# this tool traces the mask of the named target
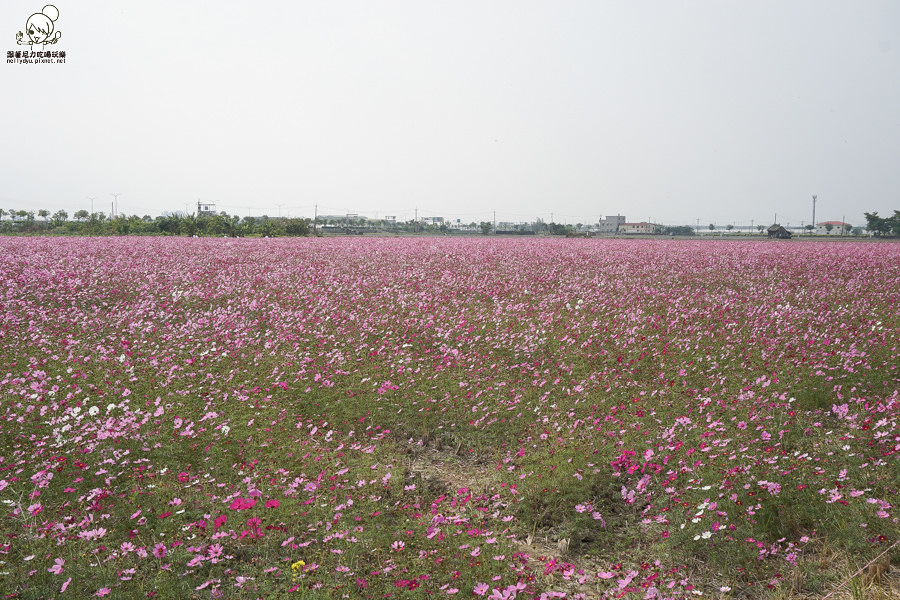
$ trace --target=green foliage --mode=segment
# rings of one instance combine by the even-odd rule
[[[64,210],[60,210],[53,214],[52,220],[53,226],[58,227],[64,225],[68,218],[68,213]]]
[[[793,391],[796,402],[797,409],[808,411],[825,411],[829,410],[836,399],[834,392],[825,389],[823,385],[815,385]]]
[[[193,215],[189,215],[180,221],[180,233],[189,237],[196,235],[199,230],[198,219]]]
[[[49,211],[43,209],[36,212],[42,220],[36,220],[34,212],[21,210],[0,211],[0,232],[7,234],[59,234],[96,236],[109,235],[166,235],[242,237],[248,235],[285,236],[306,236],[312,233],[311,220],[302,218],[242,218],[222,212],[216,215],[164,215],[154,219],[148,215],[141,217],[135,215],[110,218],[104,213],[90,213],[82,208],[74,213],[70,221],[68,211],[60,210],[50,215]],[[1,218],[9,214],[13,219],[5,221]]]
[[[556,235],[566,235],[575,232],[574,228],[571,226],[567,226],[562,224],[554,223],[550,223],[548,227],[551,234]]]
[[[660,232],[665,235],[684,236],[694,236],[696,233],[692,227],[688,226],[666,226],[661,228]]]
[[[894,214],[889,217],[879,217],[877,210],[871,213],[865,212],[864,214],[867,223],[866,228],[869,232],[878,237],[891,235],[896,236],[900,236],[900,211],[894,209]]]

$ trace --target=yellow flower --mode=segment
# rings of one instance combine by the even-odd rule
[[[291,565],[292,573],[293,571],[292,581],[296,581],[298,577],[298,572],[300,572],[303,566],[307,565],[303,560],[299,560]]]

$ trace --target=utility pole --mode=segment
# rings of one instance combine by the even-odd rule
[[[123,195],[120,193],[111,193],[115,200],[113,207],[113,215],[117,214],[117,204],[118,196]]]
[[[94,205],[93,203],[96,198],[97,197],[87,197],[91,202],[91,212],[92,216],[94,212]]]
[[[841,224],[841,237],[843,237],[844,236],[845,226],[846,225],[845,220],[845,215],[842,215]]]
[[[493,229],[495,235],[497,230],[496,227],[496,211],[493,211]]]
[[[317,204],[315,204],[314,207],[314,219],[313,223],[314,229],[314,233],[316,233],[317,213]]]
[[[817,195],[813,195],[812,197],[813,201],[813,208],[812,219],[813,231],[815,231],[816,227],[816,223],[815,214]]]
[[[284,204],[277,204],[278,210],[278,214],[280,220],[281,216],[281,209],[283,205]]]
[[[415,211],[415,216],[414,220],[417,224],[418,220],[418,209],[416,206]]]

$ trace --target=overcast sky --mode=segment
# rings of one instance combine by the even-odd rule
[[[816,219],[864,223],[863,210],[889,214],[900,207],[900,2],[842,1],[468,1],[151,1],[57,0],[59,42],[45,49],[66,52],[66,64],[0,64],[0,209],[86,210],[109,211],[113,193],[119,193],[119,212],[142,215],[195,208],[198,198],[232,214],[308,216],[351,212],[376,217],[442,216],[465,221],[535,219],[588,223],[609,214],[673,224],[771,223],[777,213],[782,224],[812,221],[812,194],[818,194]],[[16,35],[47,0],[3,0],[0,4],[0,50],[30,50],[16,44]]]

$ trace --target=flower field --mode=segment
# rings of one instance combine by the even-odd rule
[[[900,244],[670,241],[672,240],[364,238],[342,239],[0,238],[0,590],[5,598],[438,598],[753,598],[822,597],[900,539]],[[858,576],[839,594],[856,593],[889,596],[886,582]],[[900,545],[884,556],[900,561]]]

